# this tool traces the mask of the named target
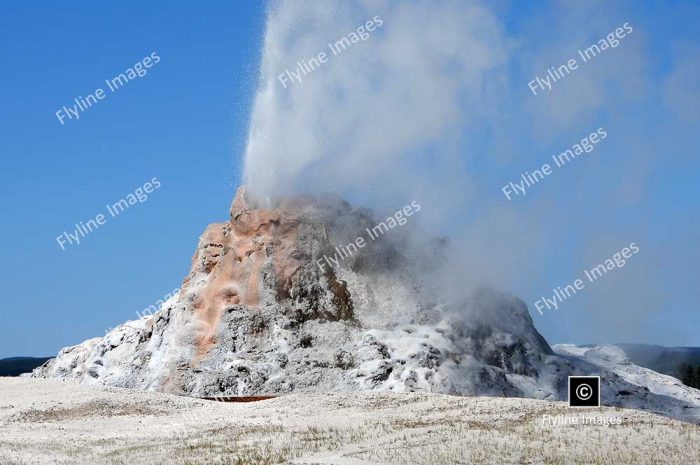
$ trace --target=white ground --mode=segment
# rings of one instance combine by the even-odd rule
[[[695,389],[685,385],[677,378],[659,373],[647,368],[636,365],[630,361],[623,349],[614,345],[599,345],[591,347],[580,347],[570,344],[560,344],[552,347],[555,353],[562,356],[566,355],[578,358],[614,373],[633,385],[646,387],[650,392],[685,401],[697,414],[685,416],[690,420],[700,424],[700,389]]]
[[[564,403],[522,399],[452,397],[444,395],[373,392],[322,394],[298,394],[252,403],[220,403],[154,393],[100,388],[47,379],[0,378],[0,465],[13,464],[83,463],[90,464],[221,464],[320,463],[346,465],[365,464],[448,464],[452,463],[539,464],[700,464],[700,427],[639,411],[614,409],[570,409]],[[621,416],[622,426],[586,425],[555,426],[543,423],[544,415]]]

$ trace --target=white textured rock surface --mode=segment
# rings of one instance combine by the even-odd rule
[[[239,404],[213,402],[149,392],[81,385],[53,380],[0,378],[0,464],[63,464],[88,463],[93,465],[142,464],[200,465],[229,464],[266,465],[272,463],[354,465],[411,464],[607,464],[700,464],[700,427],[639,411],[608,408],[574,410],[561,403],[535,400],[452,396],[419,393],[363,392],[294,394],[259,402]],[[588,424],[553,426],[551,419],[581,415],[585,418],[620,417],[621,425]]]
[[[685,385],[677,379],[634,364],[630,361],[622,348],[614,345],[600,345],[589,347],[580,347],[569,344],[553,345],[553,350],[559,355],[575,361],[584,361],[598,367],[603,371],[613,372],[626,382],[663,398],[683,400],[685,404],[680,412],[674,412],[673,402],[667,402],[669,410],[665,414],[685,419],[700,424],[700,390]]]
[[[371,390],[521,397],[555,400],[565,399],[568,374],[601,374],[605,383],[601,394],[605,405],[642,408],[679,418],[699,421],[685,399],[656,394],[588,361],[556,356],[534,327],[525,304],[515,297],[483,289],[457,302],[446,303],[430,278],[439,267],[447,247],[441,240],[417,244],[398,227],[341,262],[340,267],[320,270],[316,263],[324,254],[332,256],[335,246],[350,243],[378,222],[367,211],[355,209],[341,200],[289,199],[272,209],[256,209],[249,205],[241,188],[232,204],[230,222],[209,225],[200,239],[190,270],[179,293],[166,301],[155,315],[121,325],[106,335],[62,350],[57,357],[32,373],[36,376],[197,396],[242,396],[309,391],[340,391]]]

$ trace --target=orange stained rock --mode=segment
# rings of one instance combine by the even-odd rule
[[[195,340],[196,357],[201,360],[216,342],[216,328],[224,310],[235,303],[253,307],[260,303],[262,292],[285,293],[289,290],[292,277],[299,267],[299,261],[291,256],[295,249],[298,222],[294,218],[285,216],[285,211],[294,209],[285,205],[285,210],[250,209],[242,187],[237,193],[231,208],[231,218],[229,223],[218,223],[209,225],[201,237],[198,249],[193,258],[193,272],[203,272],[209,274],[208,282],[195,299],[193,309],[199,324]],[[261,270],[270,261],[276,288],[263,289]]]

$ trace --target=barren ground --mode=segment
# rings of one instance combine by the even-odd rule
[[[223,403],[125,390],[101,389],[46,379],[0,378],[0,465],[15,464],[79,463],[94,464],[270,464],[275,463],[318,464],[440,464],[461,463],[487,464],[700,464],[700,427],[637,411],[607,408],[595,409],[571,409],[564,403],[521,399],[452,397],[447,395],[368,392],[321,394],[297,394],[252,403]],[[622,425],[585,425],[553,426],[543,422],[544,415],[589,416],[602,415],[622,417]]]

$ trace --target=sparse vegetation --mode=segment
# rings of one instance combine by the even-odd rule
[[[521,464],[525,463],[562,464],[657,464],[700,463],[700,427],[643,412],[608,408],[586,410],[587,414],[621,415],[622,425],[549,426],[543,422],[543,415],[567,415],[573,412],[562,403],[523,399],[469,398],[425,394],[365,392],[326,394],[299,394],[251,403],[204,402],[186,398],[172,398],[160,394],[96,390],[43,380],[17,380],[24,385],[7,390],[5,380],[0,380],[4,394],[0,401],[0,453],[0,465],[20,465],[40,463],[114,465],[165,463],[176,465],[209,465],[336,464],[348,461],[371,464]],[[61,408],[45,400],[60,399]],[[160,415],[145,414],[145,406]]]

